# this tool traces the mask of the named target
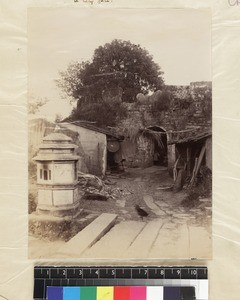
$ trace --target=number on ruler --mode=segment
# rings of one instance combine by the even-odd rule
[[[164,270],[162,268],[160,271],[160,275],[163,276],[164,276]]]
[[[144,271],[145,276],[146,274],[147,276],[148,271],[146,268]]]
[[[190,270],[190,274],[196,276],[197,274],[197,270],[195,268],[194,270]]]
[[[78,271],[78,275],[81,276],[83,275],[83,273],[82,269],[79,269]]]
[[[181,272],[178,268],[177,273],[179,276],[181,273]]]
[[[115,276],[115,270],[112,270],[111,272],[112,276]]]

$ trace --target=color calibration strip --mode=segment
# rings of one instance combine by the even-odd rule
[[[47,287],[47,300],[195,300],[195,287],[171,287],[153,286],[149,287],[143,286],[130,286],[132,287],[125,286],[105,287],[102,286],[98,287]]]

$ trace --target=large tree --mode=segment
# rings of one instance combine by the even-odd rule
[[[153,57],[143,48],[128,41],[114,40],[113,41],[97,48],[95,51],[91,62],[74,62],[69,65],[66,71],[60,72],[60,78],[57,82],[58,86],[69,96],[78,101],[77,109],[74,110],[75,118],[82,117],[85,110],[85,119],[89,119],[88,114],[91,110],[91,107],[95,107],[102,104],[107,101],[112,101],[108,91],[112,91],[113,99],[117,91],[122,101],[129,102],[133,102],[136,98],[136,94],[141,93],[146,94],[150,91],[155,91],[162,88],[163,84],[162,72],[157,64],[153,61]],[[108,103],[108,105],[113,106],[117,108],[116,103]],[[93,118],[93,111],[91,114],[91,121]]]

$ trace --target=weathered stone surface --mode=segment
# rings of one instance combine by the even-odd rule
[[[186,224],[178,225],[179,226],[174,225],[170,230],[168,223],[164,224],[159,233],[150,253],[149,258],[173,258],[189,259],[189,252],[190,254],[189,245],[189,237],[188,228]]]
[[[182,131],[188,129],[198,130],[202,131],[211,130],[211,121],[210,116],[211,112],[207,113],[203,110],[207,108],[205,104],[203,108],[203,98],[211,104],[211,82],[196,82],[186,86],[166,86],[166,90],[171,94],[171,105],[169,109],[158,112],[154,111],[149,97],[148,101],[143,100],[132,103],[124,103],[128,112],[127,117],[121,120],[116,129],[119,134],[124,134],[126,128],[131,131],[133,131],[137,128],[147,128],[151,126],[159,126],[165,130],[170,135],[170,131]],[[149,141],[140,140],[135,143],[138,147],[129,153],[124,153],[124,157],[126,158],[126,164],[130,166],[146,166],[153,163],[153,155],[151,148],[154,144]],[[204,96],[209,95],[206,100]],[[124,146],[126,141],[122,142]],[[128,143],[129,148],[129,140]]]
[[[103,213],[74,237],[62,247],[58,250],[56,256],[59,257],[81,257],[84,251],[85,251],[93,245],[114,225],[117,218],[117,214],[113,214]]]
[[[151,209],[153,213],[159,216],[166,216],[166,213],[162,210],[155,204],[152,196],[148,195],[144,195],[143,198],[147,206]]]
[[[128,249],[126,255],[130,258],[141,258],[148,257],[157,237],[160,231],[163,224],[162,220],[158,219],[150,222],[146,225],[133,242]]]
[[[98,258],[122,258],[126,257],[126,251],[142,230],[147,223],[142,222],[132,221],[125,221],[116,225],[103,237],[95,244],[91,248],[84,252],[82,257],[87,258],[91,257]]]

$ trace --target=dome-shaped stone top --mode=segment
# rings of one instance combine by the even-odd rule
[[[43,138],[43,141],[61,142],[72,142],[72,139],[68,136],[64,134],[60,133],[52,133],[48,135]]]
[[[43,140],[39,147],[39,150],[37,156],[33,158],[36,161],[42,161],[67,160],[78,160],[79,156],[75,155],[74,150],[74,149],[78,148],[78,146],[74,144],[72,138],[64,134],[60,133],[51,133],[43,138]]]

